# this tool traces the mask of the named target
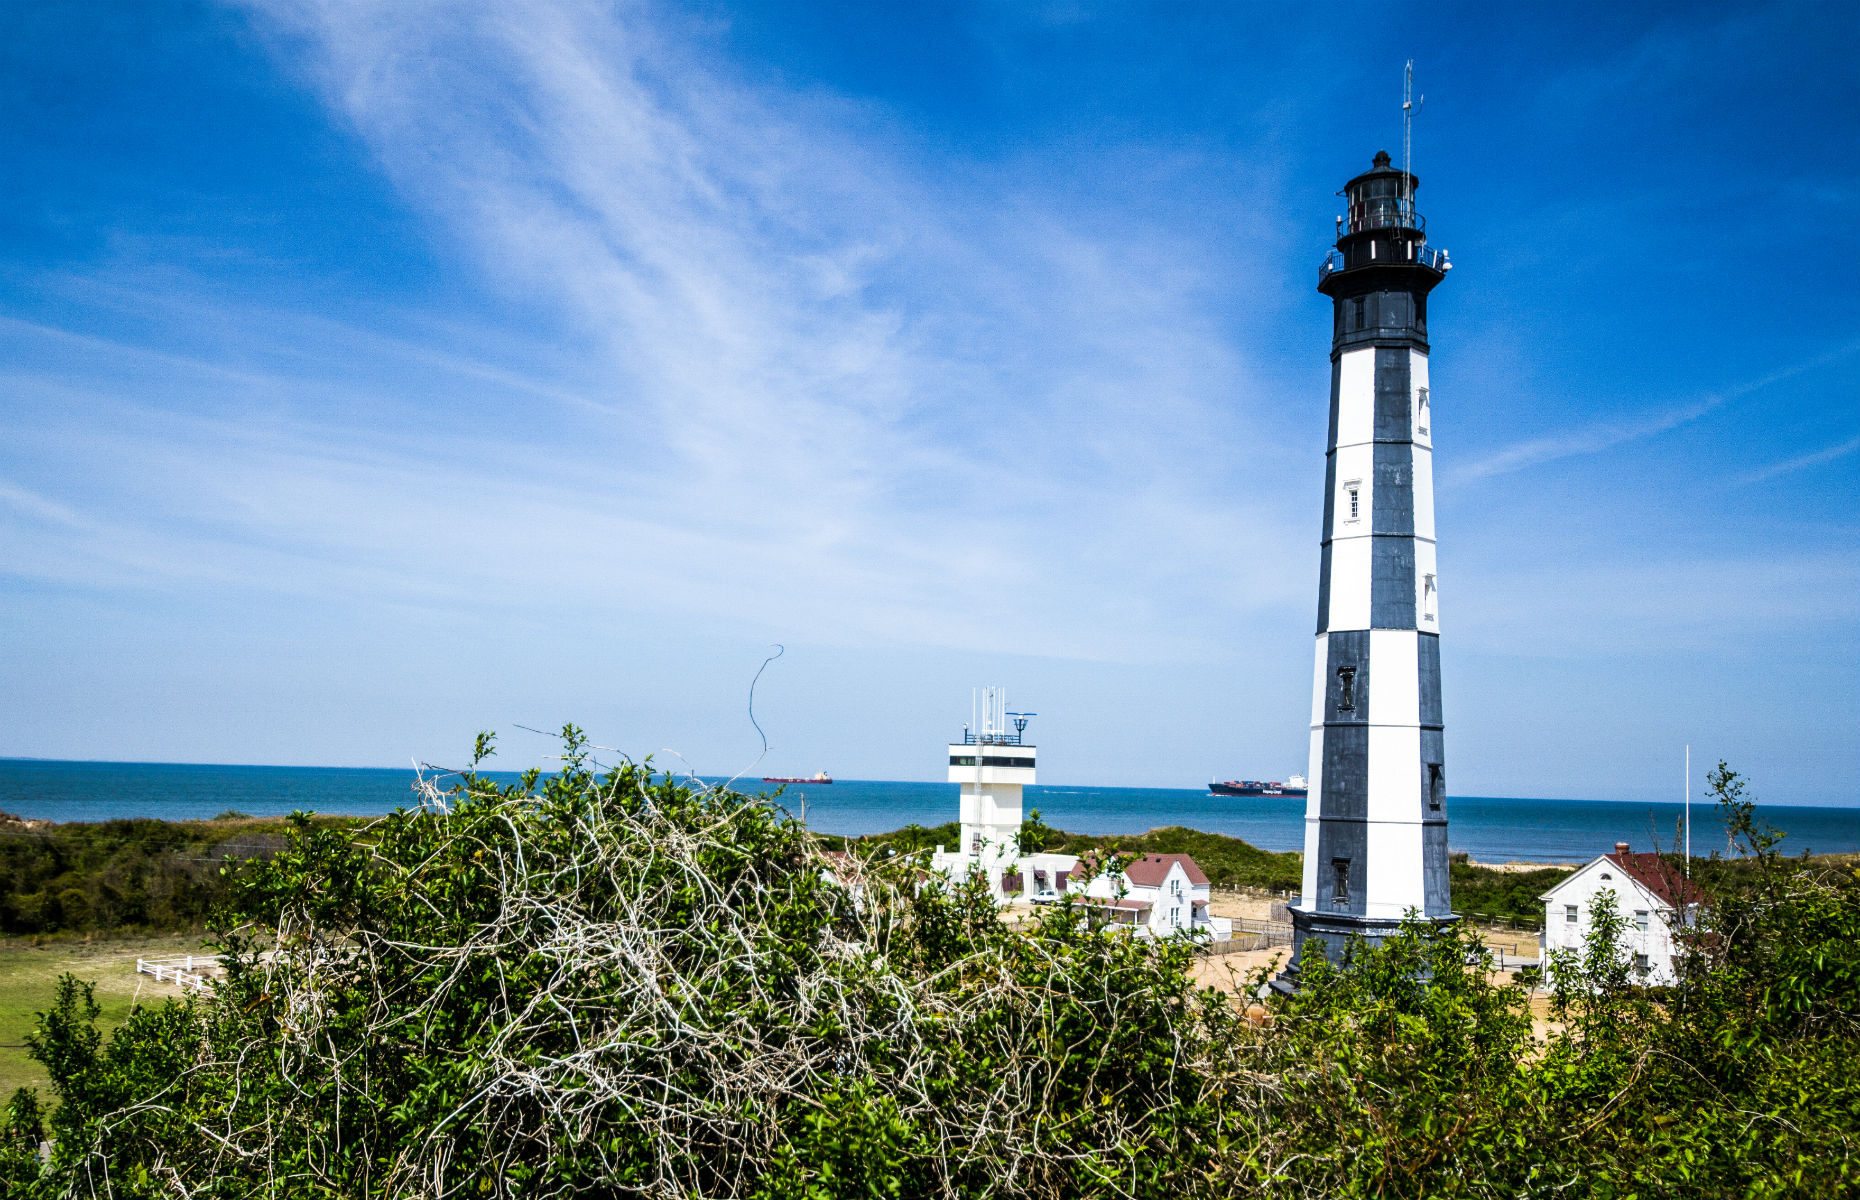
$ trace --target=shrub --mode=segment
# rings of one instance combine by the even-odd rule
[[[572,730],[563,772],[500,789],[472,775],[441,811],[394,813],[361,833],[295,818],[289,849],[240,873],[217,1001],[142,1009],[102,1044],[86,990],[68,981],[35,1042],[59,1092],[51,1180],[85,1191],[107,1176],[117,1194],[315,1194],[1014,1195],[1103,1194],[1155,1170],[1171,1179],[1208,1156],[1213,1076],[1196,1057],[1187,946],[1151,946],[1053,912],[1028,936],[1004,926],[984,886],[918,888],[902,870],[855,861],[835,880],[810,833],[762,800],[671,782],[631,763],[597,777]]]
[[[1060,903],[1015,926],[1002,921],[984,886],[918,882],[901,856],[854,857],[829,869],[817,839],[765,801],[655,778],[644,764],[595,775],[572,728],[562,773],[499,789],[471,774],[439,810],[397,813],[363,830],[295,819],[285,851],[240,868],[224,934],[229,974],[215,998],[140,1009],[106,1041],[88,985],[67,977],[31,1041],[60,1101],[48,1120],[31,1093],[16,1096],[0,1126],[0,1180],[16,1195],[202,1196],[1281,1197],[1851,1195],[1860,1183],[1860,1084],[1850,1066],[1860,1043],[1860,876],[1774,858],[1746,812],[1752,869],[1722,875],[1676,988],[1650,992],[1624,966],[1605,915],[1582,950],[1558,963],[1553,1025],[1534,1029],[1529,992],[1500,978],[1472,932],[1415,923],[1380,947],[1348,946],[1343,968],[1312,960],[1296,996],[1239,1015],[1234,996],[1190,984],[1195,949],[1100,926]],[[45,1170],[35,1152],[43,1125],[56,1143]]]
[[[157,933],[202,930],[214,906],[228,896],[228,878],[221,869],[273,852],[287,843],[283,821],[245,821],[229,825],[226,813],[212,822],[169,822],[147,819],[65,824],[27,823],[0,812],[0,932],[15,934],[85,933],[90,932]],[[320,818],[324,823],[353,824],[342,818]]]

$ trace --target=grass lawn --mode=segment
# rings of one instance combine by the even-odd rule
[[[177,987],[135,973],[135,960],[201,952],[198,936],[175,936],[93,941],[48,939],[37,948],[26,939],[0,941],[0,1102],[21,1085],[40,1088],[42,1100],[50,1100],[45,1070],[29,1057],[23,1043],[36,1024],[36,1014],[51,1007],[57,978],[67,972],[96,985],[95,996],[102,1011],[98,1025],[107,1033],[122,1022],[136,1003],[157,1004],[180,993]]]

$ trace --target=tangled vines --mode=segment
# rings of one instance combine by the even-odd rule
[[[1556,1027],[1534,1035],[1527,991],[1499,980],[1470,932],[1417,925],[1375,949],[1356,947],[1347,971],[1309,962],[1299,994],[1256,1026],[1223,993],[1191,987],[1187,945],[1136,940],[1058,906],[1019,926],[1003,922],[984,888],[928,884],[907,861],[831,857],[774,803],[665,779],[629,763],[597,777],[573,736],[562,773],[499,789],[477,775],[358,832],[298,818],[289,850],[240,869],[217,996],[138,1010],[105,1041],[87,987],[67,977],[32,1041],[60,1102],[51,1114],[23,1090],[0,1113],[0,1186],[17,1197],[796,1197],[1291,1197],[1851,1195],[1860,1181],[1860,1089],[1851,1067],[1860,1020],[1860,873],[1761,860],[1760,885],[1720,900],[1708,945],[1675,989],[1655,996],[1628,981],[1601,920],[1582,959],[1557,972]]]
[[[1039,929],[1008,930],[981,889],[924,888],[910,865],[834,857],[769,801],[662,780],[631,764],[597,778],[574,746],[562,776],[500,789],[473,775],[449,793],[426,781],[423,812],[395,814],[352,838],[302,823],[293,850],[254,870],[240,902],[255,924],[228,939],[228,975],[216,1002],[190,1010],[200,1034],[167,1090],[96,1123],[86,1175],[102,1194],[112,1191],[109,1158],[149,1138],[196,1152],[160,1155],[162,1191],[175,1195],[313,1194],[457,1196],[607,1194],[738,1197],[869,1181],[919,1194],[1055,1195],[1082,1186],[1111,1194],[1142,1192],[1147,1152],[1179,1153],[1206,1049],[1183,977],[1186,949],[1146,945],[1056,913]]]

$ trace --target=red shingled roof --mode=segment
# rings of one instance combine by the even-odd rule
[[[1130,862],[1124,872],[1134,886],[1158,887],[1164,882],[1173,863],[1181,863],[1190,883],[1199,886],[1208,885],[1210,881],[1190,856],[1185,854],[1151,854]]]
[[[1649,852],[1638,853],[1619,850],[1604,856],[1666,904],[1677,910],[1688,905],[1702,901],[1703,894],[1686,880],[1681,870],[1664,860],[1657,854]]]
[[[1180,861],[1191,885],[1206,886],[1210,881],[1190,856],[1185,854],[1152,854],[1135,859],[1126,866],[1124,874],[1132,886],[1159,887],[1167,877],[1171,864]],[[1083,880],[1091,878],[1097,866],[1081,858],[1070,871],[1071,878]]]

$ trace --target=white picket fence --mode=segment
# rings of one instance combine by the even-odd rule
[[[214,987],[215,979],[204,972],[217,971],[219,964],[217,956],[201,955],[188,955],[152,960],[137,958],[136,973],[151,975],[156,981],[173,983],[183,990],[191,988],[198,993]]]

